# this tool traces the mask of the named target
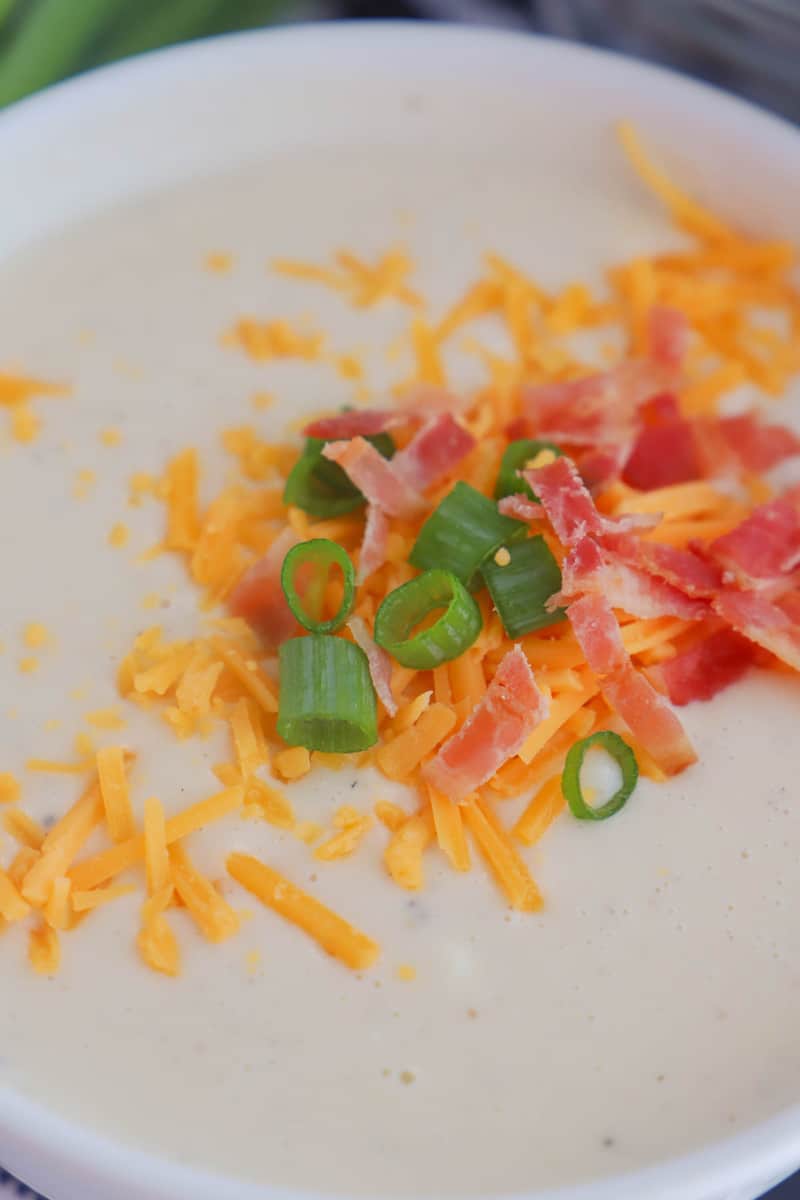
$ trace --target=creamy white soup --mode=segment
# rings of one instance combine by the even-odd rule
[[[603,823],[579,823],[565,814],[527,858],[547,902],[539,915],[512,913],[478,861],[468,877],[455,875],[436,851],[425,855],[426,887],[412,896],[392,885],[380,862],[386,831],[376,825],[352,860],[317,863],[300,840],[262,823],[229,819],[192,838],[197,863],[213,878],[223,878],[225,855],[237,848],[263,857],[381,942],[382,957],[371,971],[351,973],[229,881],[225,895],[248,915],[238,936],[218,947],[204,943],[183,913],[173,918],[183,952],[183,974],[174,981],[145,970],[134,949],[141,889],[98,911],[64,941],[63,966],[51,980],[29,970],[23,931],[11,927],[0,940],[0,1083],[114,1139],[185,1164],[264,1183],[359,1194],[489,1194],[590,1179],[689,1150],[775,1112],[800,1096],[797,743],[800,684],[788,676],[755,674],[711,702],[682,712],[700,763],[663,787],[642,781],[622,813]],[[589,223],[581,219],[586,199],[561,189],[555,172],[527,196],[506,187],[488,159],[450,161],[445,150],[420,183],[402,154],[334,155],[321,167],[297,156],[165,192],[101,215],[10,258],[0,266],[0,365],[71,384],[71,395],[35,400],[43,433],[27,447],[0,433],[0,768],[20,776],[27,810],[44,822],[65,809],[80,786],[76,778],[25,772],[30,756],[68,760],[87,713],[116,704],[127,720],[122,733],[90,730],[98,743],[125,741],[139,751],[131,783],[137,812],[152,793],[172,812],[218,789],[210,769],[223,755],[224,736],[177,742],[154,715],[122,704],[113,676],[135,633],[157,620],[174,638],[197,628],[197,598],[179,561],[139,558],[163,534],[161,506],[128,507],[128,479],[134,471],[160,472],[171,453],[191,442],[201,449],[209,489],[225,476],[219,430],[248,422],[276,438],[303,413],[350,402],[354,387],[325,365],[252,362],[220,345],[220,335],[240,316],[310,316],[340,350],[364,350],[375,396],[406,370],[385,353],[408,317],[389,305],[365,316],[347,309],[338,297],[267,273],[276,254],[318,261],[343,244],[371,253],[404,241],[419,262],[422,287],[439,306],[464,287],[486,245],[505,251],[549,283],[595,278],[611,260],[678,242],[657,211],[614,171]],[[375,773],[317,773],[290,787],[298,817],[326,822],[343,802],[369,809],[379,797],[412,802]],[[453,180],[492,191],[493,226],[447,215]],[[458,385],[477,382],[479,364],[465,352],[452,360]],[[24,646],[22,632],[31,620],[45,624],[51,640],[37,650]],[[203,268],[209,251],[231,252],[233,269],[220,275]],[[249,398],[259,389],[276,395],[274,407],[255,412]],[[108,545],[116,521],[129,527],[127,546]],[[103,444],[106,429],[119,430],[119,445]]]

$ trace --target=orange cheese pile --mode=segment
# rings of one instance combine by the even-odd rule
[[[484,629],[463,657],[428,672],[393,665],[394,717],[379,708],[379,742],[370,752],[345,758],[283,745],[277,734],[278,689],[274,664],[245,623],[212,614],[288,523],[299,538],[330,537],[355,555],[363,534],[363,513],[322,521],[282,504],[283,485],[299,453],[298,445],[267,442],[250,426],[225,430],[221,441],[236,470],[219,494],[205,496],[199,454],[190,446],[174,457],[159,480],[143,472],[130,482],[132,504],[154,495],[165,507],[164,537],[155,551],[180,555],[206,621],[201,635],[168,642],[157,625],[140,634],[121,663],[117,683],[122,700],[148,710],[179,739],[205,737],[216,726],[227,730],[229,756],[213,770],[225,790],[169,818],[156,797],[140,797],[131,781],[132,757],[121,747],[104,748],[93,758],[86,788],[49,833],[23,813],[16,779],[0,774],[4,828],[19,847],[0,876],[0,917],[5,924],[32,918],[28,957],[38,971],[57,970],[63,935],[95,909],[137,887],[143,895],[135,939],[144,963],[170,976],[180,972],[180,951],[173,910],[184,909],[204,937],[215,943],[236,934],[240,920],[220,889],[196,869],[184,842],[197,829],[238,812],[306,842],[316,864],[344,861],[380,842],[385,870],[396,885],[411,892],[424,886],[426,860],[437,850],[456,873],[481,861],[512,908],[536,912],[544,902],[524,857],[566,807],[559,779],[568,748],[594,730],[618,725],[567,623],[519,639],[540,685],[550,696],[550,714],[489,782],[460,806],[424,784],[419,770],[480,702],[509,642],[486,596],[480,596]],[[411,307],[406,342],[415,366],[405,385],[446,387],[454,340],[467,336],[486,373],[461,419],[478,443],[457,474],[490,496],[522,383],[575,378],[593,368],[578,355],[573,335],[587,331],[623,335],[622,357],[643,351],[648,309],[659,303],[685,312],[693,333],[684,401],[688,414],[713,413],[724,394],[744,381],[777,396],[800,369],[800,296],[791,281],[796,251],[783,242],[757,240],[733,230],[685,195],[647,159],[631,129],[620,132],[632,165],[663,202],[686,239],[683,248],[611,267],[602,294],[575,280],[553,293],[497,254],[487,254],[479,276],[446,311],[431,316],[411,284],[413,262],[397,249],[373,263],[343,251],[327,266],[281,259],[272,268],[298,281],[331,288],[359,310],[390,301]],[[228,873],[248,891],[353,970],[371,966],[380,951],[375,941],[265,864],[241,853],[227,858]],[[746,507],[705,481],[640,493],[617,483],[597,500],[603,512],[662,512],[664,520],[650,536],[678,547],[728,531],[745,515]],[[347,762],[369,767],[409,788],[409,808],[375,796],[373,813],[341,808],[327,831],[286,794],[311,771],[340,768]],[[223,339],[229,346],[261,362],[288,357],[314,362],[329,354],[323,334],[282,319],[237,320]],[[355,612],[371,625],[382,598],[413,575],[408,559],[420,522],[392,520],[386,564],[358,588]],[[620,612],[624,645],[638,667],[663,661],[692,642],[692,626],[674,618],[635,620]],[[58,388],[0,375],[0,404],[25,405],[29,395]],[[489,350],[474,337],[473,322],[489,317],[505,332],[507,351]],[[29,762],[31,769],[87,773],[86,756],[75,763]],[[658,782],[665,777],[642,748],[634,745],[641,773]],[[107,847],[88,856],[85,842],[99,828]],[[512,797],[528,798],[512,822],[504,805]],[[360,378],[359,362],[338,356],[338,368]],[[753,480],[754,499],[770,494],[763,481]],[[453,485],[449,478],[430,499],[433,506]]]

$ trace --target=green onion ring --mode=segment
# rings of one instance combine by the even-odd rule
[[[374,640],[403,665],[415,669],[429,669],[458,657],[473,644],[483,628],[480,608],[459,579],[449,571],[434,569],[424,572],[387,595],[377,611],[374,627]],[[446,609],[434,624],[412,636],[411,631],[432,612],[441,608]]]
[[[604,820],[616,814],[625,804],[636,786],[639,775],[638,765],[633,750],[619,735],[611,731],[606,730],[596,732],[575,743],[568,752],[562,776],[562,791],[574,816],[582,820]],[[593,746],[600,746],[617,762],[622,774],[622,784],[606,803],[595,808],[589,805],[584,799],[580,781],[580,773],[586,753]]]
[[[281,585],[290,609],[301,625],[312,633],[323,634],[331,633],[340,627],[351,613],[355,596],[355,573],[351,560],[341,545],[329,539],[319,538],[299,543],[286,553],[281,570]],[[338,565],[341,569],[344,583],[342,603],[337,613],[327,621],[320,621],[313,616],[314,609],[320,611],[332,565]],[[303,597],[298,593],[295,583],[298,571],[305,566],[310,566],[313,571],[310,584]]]

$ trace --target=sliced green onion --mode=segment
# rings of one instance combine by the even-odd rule
[[[557,562],[543,537],[537,536],[508,547],[505,554],[500,550],[496,558],[487,559],[482,568],[482,575],[487,585],[494,605],[510,638],[515,638],[564,620],[566,616],[565,610],[560,608],[550,613],[545,606],[548,599],[560,590],[562,582],[561,572]]]
[[[324,518],[339,516],[361,507],[365,502],[364,496],[339,465],[323,457],[322,451],[328,441],[316,438],[308,438],[303,453],[291,471],[286,481],[283,496],[284,504],[297,507],[313,516]],[[391,458],[395,451],[394,441],[388,433],[382,433],[367,438],[385,458]]]
[[[445,570],[434,569],[426,571],[388,594],[377,611],[374,626],[374,640],[403,665],[415,669],[429,669],[458,657],[474,643],[482,628],[482,617],[477,604],[456,576]],[[413,632],[428,615],[443,608],[442,615],[425,629]]]
[[[344,639],[321,633],[286,640],[279,649],[280,693],[277,733],[290,745],[299,745],[328,753],[350,753],[365,750],[377,742],[377,720],[376,701],[366,656],[358,646]]]
[[[355,572],[350,559],[343,547],[330,539],[318,538],[299,543],[286,553],[281,570],[281,585],[292,613],[303,626],[313,633],[323,634],[335,631],[348,617],[352,609],[355,596]],[[336,614],[328,620],[321,620],[326,590],[332,568],[336,565],[341,568],[343,579],[343,595],[340,607]],[[297,587],[302,580],[302,596]]]
[[[481,580],[477,574],[483,562],[503,545],[516,542],[527,536],[528,524],[498,513],[496,504],[468,484],[460,481],[442,501],[424,524],[410,555],[409,562],[421,569],[441,568],[455,575],[473,591],[476,581],[479,587]]]
[[[534,501],[539,499],[530,487],[518,473],[523,467],[543,450],[548,450],[557,456],[562,456],[562,451],[554,444],[546,441],[527,439],[519,439],[510,443],[503,454],[495,487],[495,498],[500,499],[508,495],[523,494]]]
[[[562,776],[562,791],[574,816],[583,820],[603,820],[614,815],[624,806],[635,787],[639,776],[638,765],[633,750],[618,734],[606,730],[596,732],[574,744],[568,752]],[[597,807],[590,806],[583,796],[580,779],[581,770],[586,753],[593,746],[600,746],[617,762],[622,775],[621,786],[606,803]]]

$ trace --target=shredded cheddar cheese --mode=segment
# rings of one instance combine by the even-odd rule
[[[21,793],[20,785],[16,777],[10,772],[0,772],[0,804],[9,803],[14,803],[19,800]]]
[[[127,885],[120,884],[83,891],[71,890],[71,900],[74,911],[78,914],[91,911],[115,899],[135,892],[136,888],[134,884]]]
[[[55,975],[60,967],[61,959],[61,946],[58,934],[55,928],[44,923],[30,931],[28,947],[28,957],[33,970],[39,974],[50,976]]]
[[[30,622],[25,627],[23,634],[23,639],[26,646],[32,649],[37,649],[46,645],[50,639],[50,635],[46,626],[39,622]]]
[[[295,747],[283,751],[276,755],[273,763],[274,769],[279,777],[287,781],[297,780],[308,773],[311,768],[311,760],[309,751],[303,747]]]
[[[109,834],[114,842],[123,842],[133,836],[135,824],[129,796],[126,772],[126,753],[121,747],[107,747],[97,752],[97,768],[99,783]]]
[[[119,730],[125,727],[125,720],[116,708],[107,708],[91,711],[86,713],[84,718],[87,723],[98,729],[105,730]]]
[[[266,864],[245,854],[232,854],[227,860],[227,868],[232,877],[266,905],[300,928],[312,938],[328,953],[353,970],[366,969],[374,964],[381,952],[378,944],[314,898],[300,889]]]
[[[283,486],[299,455],[296,443],[265,440],[256,420],[275,403],[271,390],[251,394],[252,422],[221,431],[226,476],[214,492],[215,471],[190,444],[172,457],[161,475],[140,470],[128,480],[128,503],[135,508],[148,500],[164,506],[163,539],[137,559],[143,564],[165,553],[176,556],[198,598],[199,631],[170,641],[158,625],[139,633],[123,658],[116,678],[122,706],[135,705],[178,739],[221,737],[229,749],[213,769],[224,790],[168,818],[159,799],[139,797],[127,771],[132,757],[118,745],[95,750],[86,733],[76,738],[76,762],[32,756],[25,766],[34,773],[85,776],[83,793],[48,831],[20,806],[20,785],[10,772],[0,773],[2,828],[14,844],[10,862],[0,869],[0,925],[30,920],[28,952],[33,969],[50,976],[59,968],[62,936],[97,908],[145,886],[136,945],[145,965],[171,977],[181,972],[180,927],[216,944],[236,935],[244,918],[225,898],[231,883],[199,870],[184,843],[198,830],[236,815],[272,826],[257,835],[288,843],[315,863],[340,862],[379,846],[388,881],[411,893],[425,887],[426,857],[462,874],[483,863],[508,906],[536,913],[544,901],[522,854],[540,842],[566,807],[560,779],[569,747],[597,729],[624,732],[643,777],[661,783],[666,774],[612,712],[568,622],[523,636],[518,641],[549,704],[549,714],[479,791],[459,804],[426,783],[421,771],[445,740],[463,727],[483,698],[510,643],[486,596],[479,596],[483,630],[467,653],[428,671],[391,663],[394,716],[379,708],[379,742],[356,758],[285,745],[276,732],[279,701],[276,663],[243,620],[213,616],[287,527],[301,539],[331,537],[356,556],[365,525],[359,511],[322,519],[283,503]],[[388,352],[408,373],[394,391],[404,405],[440,404],[454,348],[470,354],[482,379],[456,416],[477,442],[458,474],[486,497],[493,497],[499,466],[526,384],[569,382],[595,370],[579,334],[604,346],[610,364],[648,352],[648,316],[654,305],[678,308],[692,329],[680,407],[689,418],[712,418],[729,392],[745,384],[778,396],[800,369],[800,297],[794,276],[797,252],[783,241],[746,238],[685,193],[646,155],[633,129],[623,124],[619,139],[635,171],[688,238],[683,249],[615,264],[596,288],[573,278],[552,289],[495,252],[487,254],[462,294],[436,313],[412,285],[415,263],[401,247],[368,257],[343,248],[321,264],[286,258],[273,260],[272,269],[285,278],[333,291],[358,312],[389,302],[403,306],[403,332]],[[738,493],[705,479],[642,491],[618,481],[598,489],[597,508],[610,518],[633,514],[660,517],[646,539],[679,548],[723,534],[772,494],[770,481],[750,471]],[[379,956],[379,944],[263,861],[237,852],[226,859],[230,877],[351,970],[367,969]],[[334,347],[313,322],[274,316],[240,316],[222,336],[222,344],[256,362],[323,365],[365,397],[367,370],[361,349]],[[303,787],[281,789],[319,770],[338,771],[355,763],[405,787],[418,798],[416,812],[370,795],[371,813],[342,804],[331,819],[305,807]],[[384,564],[357,587],[355,611],[371,627],[383,597],[415,574],[408,560],[423,518],[391,519]],[[634,619],[619,612],[623,646],[638,668],[654,672],[693,642],[692,623],[676,618]],[[0,405],[8,407],[13,438],[30,443],[40,432],[36,398],[65,394],[61,385],[0,372]],[[86,723],[105,732],[126,727],[126,713],[115,706],[86,713]],[[32,620],[21,633],[25,648],[42,651],[53,639],[43,624]],[[221,275],[234,266],[230,252],[210,251],[204,268]],[[97,479],[87,467],[74,476],[73,496],[85,500]],[[127,524],[116,522],[107,543],[120,549],[130,540]],[[121,444],[120,430],[103,428],[96,436],[107,449]],[[429,490],[432,505],[450,492],[452,477]],[[546,540],[559,562],[567,550],[548,528]],[[504,544],[493,555],[498,567],[510,566],[513,553]],[[33,673],[40,661],[30,654],[16,661],[20,672]],[[554,461],[547,448],[525,465],[538,469]],[[415,968],[401,964],[394,973],[401,982],[416,978]],[[140,600],[146,610],[166,603],[156,591]]]
[[[174,887],[202,934],[211,942],[220,942],[232,936],[238,931],[240,923],[239,917],[210,881],[197,870],[180,844],[176,844],[169,851],[169,866]]]
[[[121,522],[117,522],[112,527],[108,535],[108,544],[114,548],[122,548],[127,545],[130,537],[130,531],[127,525]]]
[[[36,851],[41,850],[46,836],[46,831],[36,820],[27,813],[12,804],[3,811],[2,820],[3,827],[20,845],[28,847]]]
[[[314,858],[321,861],[330,861],[348,857],[355,852],[368,831],[372,828],[373,820],[371,816],[355,813],[348,821],[335,821],[340,830],[314,849]]]
[[[226,251],[211,251],[205,257],[204,264],[207,270],[212,273],[219,274],[226,274],[230,272],[233,266],[234,258],[230,252]]]
[[[145,864],[148,892],[150,896],[158,895],[171,883],[170,859],[168,853],[166,835],[166,820],[162,804],[157,797],[149,797],[144,804],[144,830]]]

